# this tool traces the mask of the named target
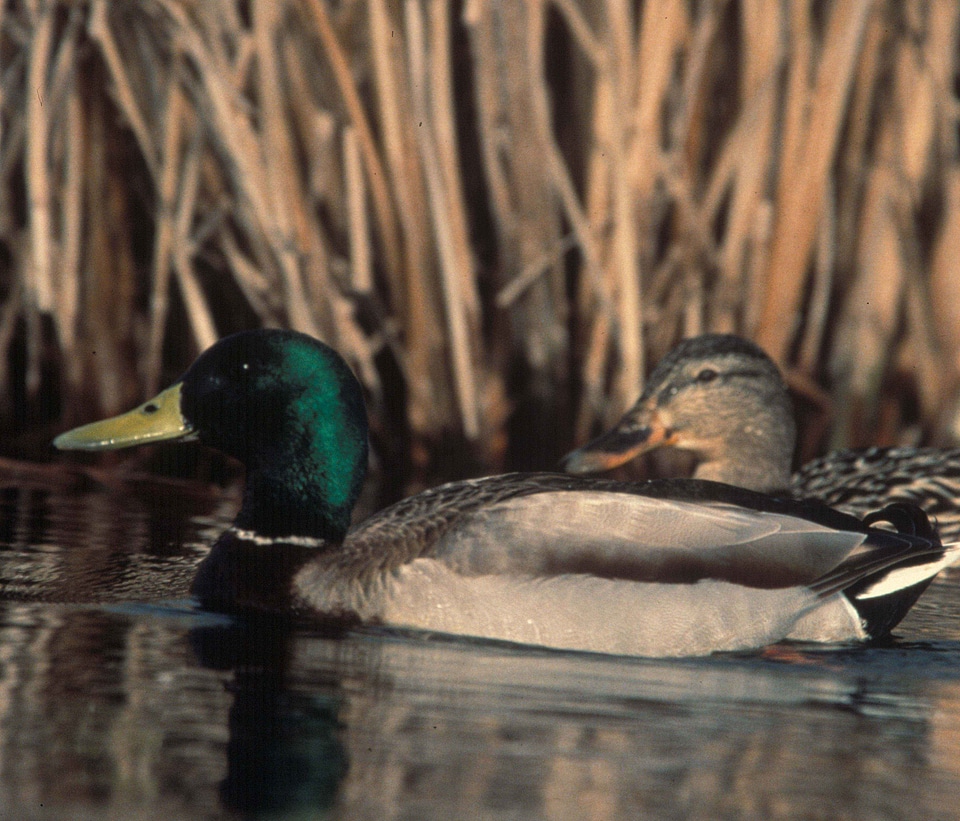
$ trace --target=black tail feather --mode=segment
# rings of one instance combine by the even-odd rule
[[[841,591],[856,610],[869,636],[874,639],[886,637],[906,615],[942,567],[946,552],[935,529],[924,512],[911,504],[895,503],[865,517],[863,522],[870,527],[866,551],[856,553],[833,570],[816,581],[811,587],[824,597]],[[892,574],[917,567],[919,572],[905,577],[903,587],[893,587],[887,592],[865,596]],[[891,524],[897,532],[875,528],[876,523]],[[923,576],[924,568],[929,568],[929,575]]]

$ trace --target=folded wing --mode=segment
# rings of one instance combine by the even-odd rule
[[[724,504],[691,503],[621,493],[573,490],[548,492],[502,501],[474,511],[444,533],[432,553],[459,572],[470,575],[517,574],[540,576],[580,573],[604,578],[666,583],[690,583],[706,579],[721,580],[752,587],[775,588],[808,585],[835,568],[867,539],[864,532],[838,530],[795,516],[772,512],[753,511]]]

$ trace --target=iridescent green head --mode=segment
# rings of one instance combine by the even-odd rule
[[[168,439],[196,439],[242,461],[247,466],[247,489],[236,525],[268,537],[299,535],[342,541],[365,474],[367,459],[367,423],[361,389],[350,369],[332,348],[304,334],[279,330],[257,330],[226,337],[203,353],[178,383],[130,413],[72,430],[53,441],[59,449],[109,449]]]

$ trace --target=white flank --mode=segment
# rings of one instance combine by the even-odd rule
[[[651,656],[684,656],[761,647],[785,639],[801,615],[816,605],[815,594],[804,588],[765,590],[747,588],[726,582],[704,581],[694,584],[660,584],[617,581],[576,574],[539,578],[500,575],[462,576],[435,560],[421,559],[404,566],[386,581],[379,604],[366,605],[386,624],[560,648],[606,653]],[[847,638],[855,632],[848,622]]]
[[[842,593],[837,593],[823,600],[821,604],[802,616],[787,636],[790,640],[807,642],[832,643],[854,640],[863,640],[868,638],[863,622],[851,602]]]

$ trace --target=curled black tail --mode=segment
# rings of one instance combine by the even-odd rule
[[[905,616],[937,574],[960,556],[960,545],[943,546],[934,527],[921,509],[909,503],[895,503],[865,517],[863,522],[869,528],[864,550],[856,553],[811,586],[823,596],[841,591],[856,610],[868,635],[875,639],[885,637]],[[895,530],[875,527],[879,524],[892,526]]]

